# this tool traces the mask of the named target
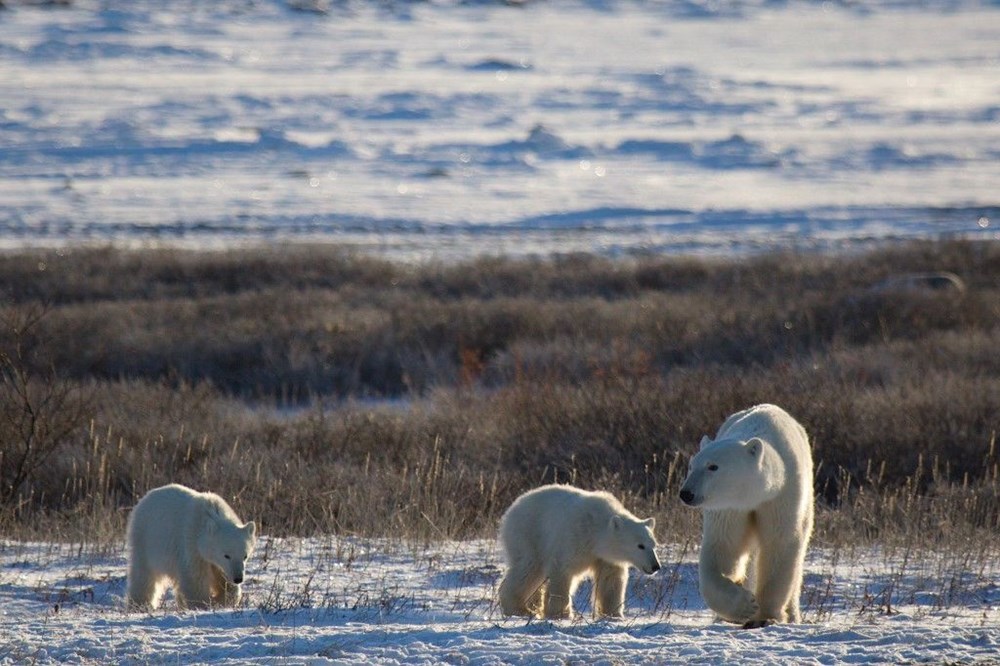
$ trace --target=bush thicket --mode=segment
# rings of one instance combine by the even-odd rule
[[[219,492],[274,534],[405,532],[426,538],[490,534],[500,513],[517,494],[539,483],[557,480],[613,490],[640,513],[655,512],[666,536],[692,533],[698,517],[674,499],[691,451],[732,412],[758,402],[777,402],[800,420],[812,436],[822,514],[819,535],[856,530],[872,536],[915,529],[936,537],[1000,526],[995,443],[1000,414],[1000,243],[930,242],[891,246],[851,255],[782,254],[724,259],[641,257],[614,260],[582,255],[532,259],[480,258],[457,264],[401,264],[324,248],[286,247],[213,253],[118,249],[44,250],[0,255],[0,452],[4,530],[121,528],[128,508],[150,487],[173,481]],[[932,271],[951,271],[965,286],[881,287],[886,279]],[[30,469],[14,466],[28,442]]]

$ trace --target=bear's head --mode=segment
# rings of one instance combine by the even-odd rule
[[[605,561],[623,564],[630,564],[647,574],[653,574],[661,568],[655,551],[656,541],[653,532],[655,525],[655,519],[638,520],[626,515],[616,514],[610,518],[600,539],[598,539],[597,556]]]
[[[238,584],[243,582],[246,562],[251,554],[256,542],[256,527],[253,521],[240,525],[218,515],[210,514],[198,540],[198,547],[200,555],[220,569],[231,583]]]
[[[679,497],[686,505],[711,510],[750,510],[776,497],[785,483],[785,467],[780,455],[765,441],[759,438],[753,438],[747,441],[735,440],[719,440],[713,442],[704,437],[700,451],[691,459],[688,475],[682,486]]]

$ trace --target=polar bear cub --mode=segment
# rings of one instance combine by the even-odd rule
[[[577,584],[586,576],[593,576],[593,609],[598,617],[623,617],[629,564],[649,575],[661,569],[655,550],[654,519],[640,520],[626,510],[614,496],[605,492],[590,492],[567,485],[546,485],[528,492],[516,499],[501,519],[500,538],[509,568],[499,587],[499,602],[504,615],[534,616],[540,613],[546,618],[565,618],[572,614],[571,601]]]
[[[807,433],[793,417],[777,406],[764,404],[731,415],[719,429],[715,442],[703,437],[699,451],[691,460],[688,475],[679,494],[683,503],[703,510],[703,537],[699,565],[700,591],[710,609],[726,620],[752,628],[778,622],[799,622],[804,559],[813,528],[813,465]],[[749,557],[755,553],[752,575],[747,579]]]
[[[127,605],[130,609],[151,609],[157,607],[167,584],[172,583],[179,608],[207,608],[213,606],[234,606],[239,603],[246,562],[255,546],[256,527],[254,522],[243,524],[231,507],[217,494],[199,492],[178,484],[171,484],[149,491],[134,508],[128,522],[127,533],[128,550]]]

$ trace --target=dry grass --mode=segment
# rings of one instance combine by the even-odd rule
[[[731,412],[757,402],[777,402],[801,420],[813,437],[821,510],[817,536],[821,541],[976,542],[1000,527],[995,444],[1000,412],[1000,243],[929,243],[892,247],[854,256],[778,255],[724,261],[655,257],[615,261],[582,255],[533,260],[482,259],[459,265],[401,265],[324,249],[288,248],[220,253],[96,250],[0,255],[3,326],[0,349],[10,361],[0,389],[2,413],[18,414],[16,380],[23,375],[36,392],[72,396],[83,412],[56,411],[47,418],[68,427],[43,451],[45,462],[18,484],[0,513],[0,529],[21,536],[102,533],[119,538],[129,506],[150,487],[173,481],[219,492],[272,535],[336,533],[428,539],[492,535],[498,516],[518,493],[554,479],[614,490],[638,513],[656,515],[662,538],[684,543],[697,535],[698,516],[674,499],[690,453]],[[950,270],[965,280],[967,291],[872,291],[887,276],[930,270]],[[5,466],[24,438],[5,436],[0,444]],[[31,326],[10,325],[40,311]]]

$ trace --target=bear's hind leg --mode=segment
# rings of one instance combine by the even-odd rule
[[[595,615],[599,617],[612,618],[622,618],[624,614],[625,596],[628,577],[628,570],[626,566],[613,564],[601,561],[594,568],[593,602]]]
[[[525,616],[532,616],[538,613],[540,608],[544,578],[538,567],[521,562],[517,562],[510,565],[507,573],[500,584],[498,594],[501,610],[504,615]]]
[[[806,535],[799,541],[799,551],[796,555],[796,565],[792,573],[792,592],[785,609],[788,621],[794,623],[801,623],[801,592],[803,583],[805,558],[808,545],[813,529],[813,513],[811,505],[804,518],[802,525],[802,534]]]
[[[753,626],[762,626],[775,622],[799,622],[801,615],[799,608],[799,602],[802,580],[802,569],[805,547],[799,540],[772,536],[777,542],[768,542],[762,539],[762,550],[756,562],[755,586],[760,609],[753,622]]]
[[[130,610],[151,610],[158,604],[160,593],[162,587],[156,575],[145,565],[135,560],[129,562],[127,577],[126,608]]]

